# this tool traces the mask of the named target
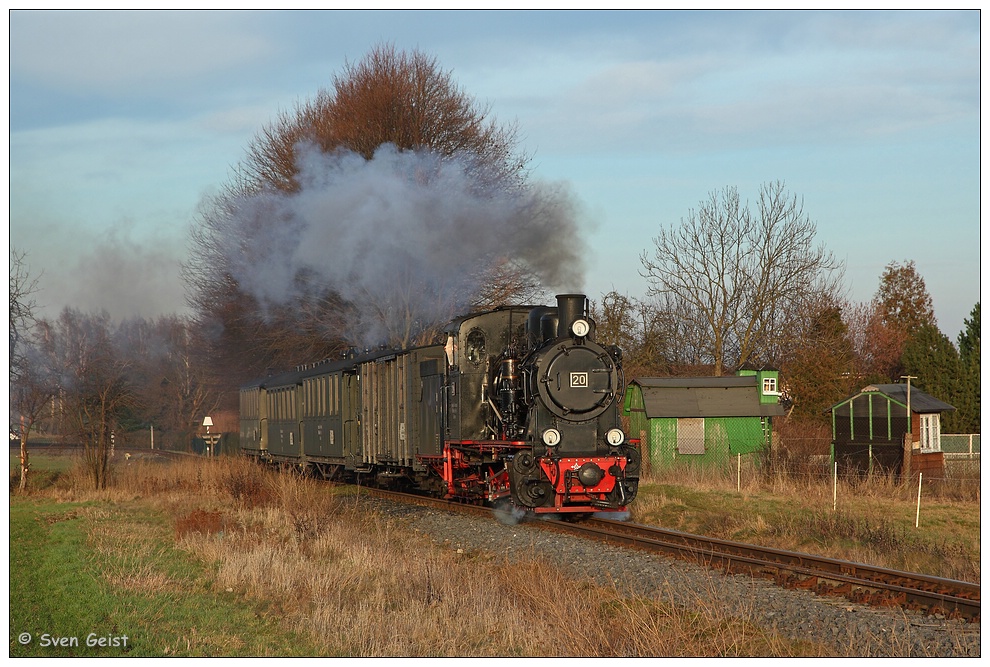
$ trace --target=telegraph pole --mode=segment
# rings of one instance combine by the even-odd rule
[[[902,474],[908,477],[911,473],[911,463],[913,446],[912,425],[912,419],[910,394],[911,380],[917,378],[917,376],[906,375],[900,377],[907,380],[907,431],[904,437],[902,460]],[[919,485],[920,483],[920,474],[919,476]]]
[[[912,424],[911,401],[911,379],[917,379],[917,376],[906,375],[900,377],[907,380],[907,406],[908,426],[907,431],[910,435],[912,432]]]

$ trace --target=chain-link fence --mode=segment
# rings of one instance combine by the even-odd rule
[[[832,488],[837,485],[849,491],[867,485],[874,489],[881,488],[893,497],[909,498],[917,494],[919,478],[918,466],[909,474],[903,474],[901,465],[885,465],[883,460],[870,461],[871,452],[868,447],[863,452],[865,463],[861,465],[844,465],[833,460],[830,439],[822,435],[802,437],[790,435],[774,436],[772,446],[749,452],[718,451],[718,456],[706,457],[675,451],[659,458],[651,451],[650,466],[644,466],[644,480],[668,483],[686,482],[710,484],[718,488],[763,488],[783,485]],[[979,499],[981,475],[979,452],[967,453],[946,453],[937,471],[929,469],[921,471],[925,493],[934,497],[966,501]],[[694,446],[700,450],[703,444],[695,441]],[[973,444],[978,447],[978,435]]]

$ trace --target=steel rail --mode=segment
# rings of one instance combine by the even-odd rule
[[[841,595],[854,601],[877,606],[898,606],[972,620],[980,620],[980,584],[966,582],[919,573],[905,572],[866,564],[695,535],[673,530],[602,519],[590,519],[584,523],[567,525],[565,530],[610,543],[619,543],[637,548],[666,553],[710,567],[723,568],[735,573],[742,572],[773,580],[784,587],[809,589],[824,595]]]
[[[875,606],[900,607],[974,621],[980,620],[980,584],[966,582],[918,573],[912,573],[825,557],[700,536],[673,530],[599,518],[590,518],[581,522],[526,520],[527,525],[675,557],[698,565],[772,580],[782,587],[806,589],[821,595],[842,596],[854,602]],[[362,487],[361,491],[373,495],[436,508],[491,517],[493,508]]]

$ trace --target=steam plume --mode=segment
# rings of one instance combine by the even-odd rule
[[[521,191],[481,190],[468,163],[423,152],[400,152],[391,145],[382,146],[370,161],[350,152],[325,153],[304,144],[297,149],[298,190],[292,193],[265,191],[244,197],[236,203],[234,225],[242,236],[256,236],[246,239],[248,251],[229,257],[229,265],[242,288],[269,306],[286,305],[315,284],[335,291],[359,309],[356,327],[364,334],[353,342],[365,345],[376,344],[394,332],[402,318],[426,325],[465,310],[480,286],[484,271],[498,258],[510,258],[531,270],[547,289],[577,289],[581,288],[583,247],[576,218],[578,205],[563,187],[534,186]]]

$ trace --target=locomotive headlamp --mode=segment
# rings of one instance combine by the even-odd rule
[[[548,446],[551,447],[558,445],[561,439],[561,434],[557,429],[549,428],[543,432],[542,437],[543,442]]]
[[[590,330],[590,325],[585,319],[576,319],[571,326],[572,333],[577,337],[586,337]]]
[[[610,445],[615,446],[621,445],[625,438],[624,434],[619,428],[614,428],[609,430],[606,434],[606,440]]]

